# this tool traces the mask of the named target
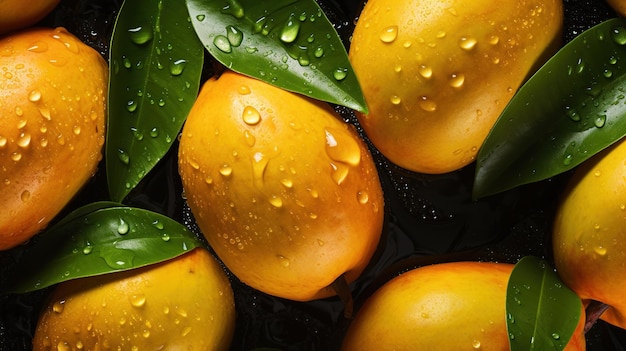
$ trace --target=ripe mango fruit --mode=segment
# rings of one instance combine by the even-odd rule
[[[51,12],[58,4],[61,0],[28,0],[28,2],[24,2],[23,0],[0,0],[0,35],[28,27],[35,24]]]
[[[261,81],[231,71],[227,71],[205,83],[184,125],[179,146],[179,171],[189,206],[202,232],[221,260],[244,283],[265,293],[292,300],[305,301],[336,295],[330,285],[343,276],[348,283],[354,281],[364,269],[376,249],[381,234],[384,214],[383,194],[376,167],[367,147],[351,125],[344,122],[328,104],[286,91]]]
[[[478,262],[452,262],[420,267],[401,274],[385,284],[366,300],[349,327],[340,350],[345,351],[389,350],[402,351],[425,350],[450,351],[467,350],[510,351],[506,322],[506,292],[509,277],[513,268],[513,264]],[[584,317],[580,321],[574,335],[564,350],[585,350],[585,341],[583,333]]]
[[[359,120],[371,142],[392,162],[409,170],[422,173],[439,174],[457,170],[473,162],[486,136],[514,93],[534,69],[556,50],[560,39],[563,17],[562,0],[499,1],[495,0],[410,0],[404,1],[382,0],[369,0],[365,6],[356,24],[351,43],[349,57],[361,84],[370,114],[358,114]]]
[[[626,290],[626,239],[626,138],[595,155],[576,168],[558,207],[553,227],[553,249],[555,265],[560,276],[564,283],[578,294],[581,299],[599,301],[611,307],[600,317],[608,322],[626,330],[626,302],[623,295]]]
[[[136,269],[68,281],[56,286],[44,307],[38,321],[33,342],[33,351],[56,350],[227,350],[231,342],[235,323],[234,297],[230,283],[221,265],[204,248],[197,248],[189,252],[167,261]]]
[[[93,175],[102,156],[101,151],[104,142],[108,70],[106,62],[98,52],[83,43],[64,28],[36,28],[14,33],[0,38],[0,154],[0,201],[4,209],[0,212],[0,250],[8,249],[26,241],[44,228],[66,205]]]

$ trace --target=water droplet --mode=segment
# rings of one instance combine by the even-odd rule
[[[577,122],[581,120],[581,118],[579,114],[576,111],[572,109],[568,109],[566,112],[566,113],[570,119],[571,120],[575,122]]]
[[[222,35],[216,35],[213,41],[213,44],[220,50],[225,53],[231,53],[232,51],[232,47],[227,37]]]
[[[360,204],[365,204],[369,202],[369,197],[368,193],[364,190],[362,190],[357,192],[357,199]]]
[[[219,169],[219,173],[223,176],[228,177],[232,175],[233,169],[229,166],[225,164]]]
[[[143,294],[134,294],[129,297],[130,304],[135,307],[139,308],[144,306],[147,300],[145,295]]]
[[[281,179],[281,181],[280,181],[283,186],[287,188],[292,188],[293,186],[293,181],[290,179],[284,178],[286,179]]]
[[[123,164],[128,165],[130,161],[130,157],[124,150],[118,149],[118,158]]]
[[[424,111],[429,112],[434,112],[437,108],[437,104],[426,96],[422,96],[418,103],[419,105]]]
[[[143,27],[144,26],[137,26],[139,27],[132,28],[128,30],[129,36],[132,42],[138,45],[142,45],[145,44],[151,40],[152,40],[153,36],[153,32],[151,29]]]
[[[324,48],[320,46],[317,46],[313,52],[313,56],[319,58],[323,56],[324,56]]]
[[[53,303],[52,310],[56,313],[61,313],[64,311],[65,301],[66,300],[59,300],[61,301],[56,301]]]
[[[275,195],[272,195],[269,199],[269,203],[273,206],[277,208],[281,208],[283,205],[283,199]]]
[[[233,47],[237,47],[240,46],[243,41],[244,35],[242,31],[235,27],[231,25],[230,25],[226,27],[227,34],[227,38],[229,42]]]
[[[159,230],[163,230],[164,228],[164,226],[162,222],[158,220],[156,220],[152,222],[152,224],[155,228]]]
[[[206,17],[206,15],[202,14],[200,14],[196,16],[196,19],[200,22],[204,21],[204,20]]]
[[[244,133],[244,138],[248,146],[252,147],[254,146],[256,142],[256,138],[255,137],[249,130],[245,130]]]
[[[29,146],[31,141],[31,135],[28,133],[21,133],[17,141],[17,145],[22,148],[25,148]]]
[[[603,72],[604,77],[607,78],[611,78],[613,76],[613,72],[611,70],[607,69],[606,68]]]
[[[348,69],[347,68],[337,67],[333,72],[333,76],[335,80],[340,81],[346,78],[346,77],[348,73]]]
[[[459,73],[455,73],[451,75],[449,81],[450,86],[455,88],[459,88],[463,86],[465,79],[465,78],[464,74]]]
[[[600,256],[605,256],[607,253],[607,248],[602,246],[597,246],[599,247],[595,247],[594,250],[595,253]]]
[[[35,43],[31,44],[31,46],[26,50],[33,52],[40,53],[44,52],[48,50],[48,43],[47,43],[43,41],[36,41]]]
[[[325,131],[326,141],[325,150],[328,156],[333,160],[347,164],[351,166],[358,166],[361,159],[361,152],[357,141],[352,138],[343,131],[332,129],[334,128],[326,128]]]
[[[261,120],[261,116],[258,110],[251,106],[246,106],[243,111],[242,116],[244,122],[249,125],[254,125],[258,124]]]
[[[129,100],[126,107],[128,112],[132,112],[131,113],[136,111],[138,105],[136,101],[132,100]]]
[[[424,65],[420,65],[420,66],[418,69],[419,74],[423,77],[427,79],[429,79],[432,77],[433,73],[432,69],[430,66]]]
[[[243,7],[241,6],[237,0],[228,0],[228,4],[226,5],[222,8],[222,12],[230,15],[236,18],[241,18],[245,15]]]
[[[472,343],[472,347],[475,349],[480,349],[481,347],[481,342],[477,340],[474,340]]]
[[[477,40],[475,38],[464,36],[459,39],[459,45],[462,49],[467,50],[472,50],[476,45],[477,44]]]
[[[28,202],[30,199],[31,195],[30,191],[26,190],[25,190],[21,193],[20,197],[23,203],[24,202]]]
[[[170,65],[169,70],[170,70],[170,74],[174,76],[178,76],[182,74],[184,70],[187,63],[187,61],[183,59],[173,61]]]
[[[278,255],[276,256],[280,264],[284,267],[289,267],[291,262],[290,261],[288,258],[282,255]]]
[[[396,95],[392,95],[390,98],[390,102],[394,105],[399,105],[401,103],[401,99],[400,97]]]
[[[613,40],[613,41],[619,45],[626,45],[626,28],[622,27],[616,27],[611,30],[611,36]]]
[[[93,251],[93,247],[88,243],[83,249],[83,251],[82,249],[83,254],[87,255],[91,253]]]
[[[16,162],[20,161],[22,157],[22,154],[19,152],[13,152],[11,155],[11,159]]]
[[[269,161],[267,157],[261,152],[256,152],[252,157],[252,168],[255,181],[260,181],[261,183],[264,179],[264,176],[267,165]]]
[[[291,14],[289,18],[281,30],[280,35],[280,40],[285,43],[291,43],[295,41],[299,33],[300,29],[300,21],[298,21],[294,14]]]
[[[500,38],[496,35],[491,35],[488,40],[489,44],[494,45],[498,44],[500,40]]]
[[[552,333],[552,335],[551,335],[554,340],[558,340],[560,339],[560,335],[556,333]]]
[[[117,229],[117,231],[120,235],[124,235],[128,233],[130,228],[129,225],[124,219],[120,218],[119,221]]]
[[[398,26],[393,25],[395,26],[390,26],[383,29],[382,33],[380,35],[380,39],[382,42],[389,43],[395,41],[398,35]]]
[[[595,118],[594,123],[594,125],[598,128],[603,128],[606,122],[606,115],[599,115]]]
[[[155,127],[153,127],[150,131],[150,135],[153,139],[154,138],[158,137],[159,133],[157,128]]]
[[[32,102],[36,102],[40,100],[41,98],[41,92],[37,90],[34,90],[29,93],[28,100]]]

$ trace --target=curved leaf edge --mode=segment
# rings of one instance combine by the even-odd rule
[[[107,201],[101,201],[88,204],[73,211],[54,225],[38,234],[24,249],[11,267],[3,273],[4,282],[0,289],[0,294],[17,294],[28,293],[48,288],[56,284],[71,280],[132,270],[171,260],[197,248],[206,248],[206,244],[195,234],[183,225],[164,215],[148,210],[122,205],[118,203]],[[85,274],[69,274],[58,267],[49,268],[48,263],[61,257],[46,257],[46,253],[50,253],[50,248],[54,246],[54,242],[66,242],[75,235],[63,229],[83,222],[89,216],[107,211],[117,212],[126,211],[136,211],[152,218],[141,224],[148,225],[154,225],[157,221],[176,228],[180,236],[174,240],[183,240],[180,249],[169,255],[162,255],[156,259],[152,258],[139,264],[121,268],[113,268]],[[156,237],[149,240],[169,245],[165,240]],[[58,278],[52,279],[43,279],[44,275],[53,275]],[[106,249],[115,249],[110,246]],[[138,240],[130,238],[126,240]]]

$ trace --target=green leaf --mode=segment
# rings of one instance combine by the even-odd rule
[[[107,176],[110,195],[114,201],[121,202],[128,194],[158,162],[170,148],[177,136],[198,93],[204,57],[204,51],[189,20],[187,9],[179,0],[134,0],[124,2],[117,17],[110,49],[110,72],[106,158]]]
[[[296,92],[320,100],[367,112],[366,104],[359,83],[350,63],[346,50],[333,26],[314,0],[275,0],[269,1],[247,0],[186,0],[193,25],[200,39],[210,54],[226,67],[235,71],[264,81],[289,91]]]
[[[474,187],[474,197],[480,197],[500,192],[522,185],[546,179],[571,169],[626,135],[626,19],[613,19],[604,22],[584,32],[560,50],[523,85],[510,102],[496,123],[479,151]]]
[[[7,292],[23,293],[43,288],[72,279],[109,273],[140,267],[171,259],[203,244],[194,234],[181,224],[163,215],[142,209],[120,206],[111,207],[111,202],[91,204],[76,210],[54,226],[38,235],[33,243],[23,253],[15,268],[9,271],[8,283],[1,289]]]
[[[506,304],[507,322],[511,351],[545,350],[563,350],[569,341],[579,321],[582,309],[582,302],[575,293],[564,285],[554,270],[547,262],[532,256],[528,256],[521,259],[515,266],[512,272],[508,283]]]

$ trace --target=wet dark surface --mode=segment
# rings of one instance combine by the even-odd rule
[[[433,176],[412,173],[390,164],[374,150],[386,196],[386,222],[380,248],[367,270],[352,287],[357,308],[375,289],[400,272],[423,264],[462,260],[480,260],[514,262],[527,254],[550,259],[549,232],[556,202],[568,174],[476,201],[470,199],[474,170],[472,165],[453,173]],[[263,347],[284,350],[337,350],[349,321],[343,317],[343,306],[338,298],[302,303],[275,298],[250,289],[233,278],[232,282],[236,297],[238,324],[231,350],[249,350]],[[50,26],[62,25],[107,57],[109,40],[115,16],[122,0],[63,0],[56,10],[41,23]],[[182,190],[176,168],[175,147],[159,165],[129,197],[127,204],[166,214],[198,231],[181,196]],[[30,342],[41,303],[48,290],[28,294],[0,296],[0,351],[31,350]],[[564,40],[568,41],[587,28],[615,15],[602,0],[565,0]],[[362,5],[360,1],[324,0],[319,2],[347,44],[356,17]],[[599,321],[587,335],[589,350],[626,350],[626,332]],[[107,199],[104,174],[100,171],[73,203],[73,207],[88,202]],[[0,253],[0,269],[20,258],[21,248]],[[336,108],[348,122],[357,124],[351,110]]]

